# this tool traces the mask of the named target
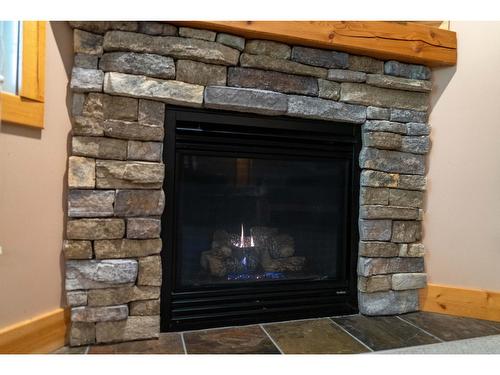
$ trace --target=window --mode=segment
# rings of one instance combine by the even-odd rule
[[[1,104],[0,111],[0,118],[4,122],[34,127],[43,128],[44,112],[44,86],[45,64],[45,22],[39,21],[0,21],[0,74],[3,80],[0,95]]]

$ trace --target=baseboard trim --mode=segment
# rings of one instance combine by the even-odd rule
[[[420,307],[422,311],[442,313],[456,316],[460,316],[495,321],[500,321],[500,292],[477,289],[473,289],[450,286],[435,284],[428,284],[427,288],[420,290]]]
[[[7,327],[0,330],[0,354],[42,354],[49,353],[65,345],[66,342],[67,330],[69,326],[69,309],[63,309],[61,308],[36,317]]]

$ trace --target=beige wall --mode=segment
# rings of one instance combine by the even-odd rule
[[[458,63],[456,68],[439,69],[434,72],[436,91],[433,96],[433,109],[430,117],[432,148],[429,158],[429,185],[424,223],[425,230],[424,241],[427,249],[426,266],[431,283],[500,291],[500,22],[451,22],[451,29],[458,33]]]
[[[0,257],[0,328],[56,309],[62,305],[62,270],[61,247],[63,236],[65,178],[67,158],[68,136],[71,127],[67,108],[64,104],[67,99],[68,70],[72,57],[72,36],[70,28],[64,23],[50,23],[47,28],[46,46],[47,50],[45,105],[45,129],[39,130],[5,124],[0,125],[0,245],[3,249],[3,253]]]

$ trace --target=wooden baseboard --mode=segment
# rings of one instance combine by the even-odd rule
[[[429,284],[427,288],[420,290],[420,307],[422,311],[433,312],[466,317],[496,321],[500,321],[500,292],[456,287],[434,284]]]
[[[0,330],[0,354],[40,354],[49,353],[65,345],[67,329],[69,326],[69,309],[62,309],[62,308],[13,325]]]

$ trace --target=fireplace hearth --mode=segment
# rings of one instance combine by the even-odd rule
[[[163,189],[169,192],[162,222],[166,239],[163,251],[162,330],[180,330],[356,312],[357,308],[356,285],[358,188],[360,171],[357,162],[361,146],[360,127],[353,124],[283,118],[207,110],[169,107],[166,112],[165,162],[168,172]]]

